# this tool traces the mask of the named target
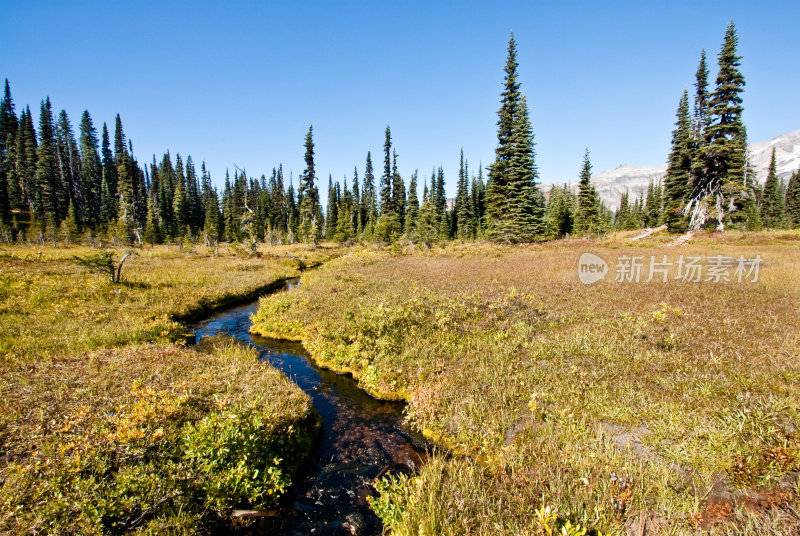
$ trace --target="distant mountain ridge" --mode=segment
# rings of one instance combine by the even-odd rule
[[[646,193],[650,181],[657,182],[663,179],[666,173],[666,164],[654,167],[638,167],[624,164],[614,169],[601,172],[592,176],[592,182],[600,197],[607,207],[617,210],[623,192],[629,192],[632,199]],[[759,182],[763,184],[767,175],[773,147],[776,151],[776,160],[778,176],[785,181],[800,167],[800,129],[792,132],[775,137],[768,141],[750,144],[749,148],[751,160]],[[577,181],[570,185],[577,188]]]

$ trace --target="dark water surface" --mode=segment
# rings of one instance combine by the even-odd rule
[[[261,351],[261,358],[282,371],[310,396],[322,419],[322,431],[310,460],[283,502],[277,517],[261,518],[251,534],[377,535],[381,533],[380,521],[369,508],[366,497],[375,493],[370,483],[384,471],[414,471],[425,459],[424,439],[402,426],[404,403],[378,401],[359,389],[353,378],[319,368],[311,362],[300,343],[265,338],[250,334],[251,316],[257,309],[259,303],[253,302],[217,313],[194,327],[196,338],[226,333],[251,344]],[[289,291],[300,283],[292,280],[283,291]]]

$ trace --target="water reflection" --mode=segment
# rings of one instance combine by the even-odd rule
[[[257,301],[249,304],[225,310],[197,325],[194,330],[196,338],[221,334],[230,335],[253,345],[261,351],[261,358],[282,371],[310,396],[323,421],[321,436],[304,473],[289,493],[278,517],[262,519],[253,534],[381,534],[380,521],[369,508],[366,499],[373,491],[370,484],[380,474],[388,470],[414,470],[424,461],[423,439],[402,426],[404,403],[377,401],[358,388],[352,378],[321,369],[310,362],[305,351],[299,343],[258,337],[249,333],[251,315],[257,310]],[[290,282],[286,289],[292,289],[297,283]]]

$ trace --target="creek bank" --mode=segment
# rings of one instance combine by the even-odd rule
[[[258,518],[248,530],[248,534],[345,534],[378,535],[382,529],[380,520],[370,508],[368,498],[376,493],[372,486],[374,480],[388,471],[410,472],[419,468],[426,458],[425,449],[427,443],[423,437],[404,427],[403,411],[405,404],[377,399],[360,388],[352,377],[319,367],[299,342],[266,338],[251,333],[251,315],[258,309],[258,302],[223,310],[195,326],[193,331],[198,340],[210,335],[228,334],[257,348],[263,360],[282,372],[311,397],[313,403],[322,420],[322,429],[308,462],[273,515]],[[295,282],[288,279],[286,289],[294,288]]]

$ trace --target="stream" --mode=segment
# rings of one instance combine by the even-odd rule
[[[404,403],[379,401],[360,389],[351,377],[320,368],[313,363],[300,343],[260,337],[249,333],[251,315],[259,308],[256,302],[222,310],[197,325],[193,329],[196,339],[221,334],[231,335],[252,345],[260,351],[260,357],[281,371],[309,395],[322,418],[322,430],[309,460],[282,502],[277,516],[261,518],[246,534],[273,535],[379,535],[382,529],[380,520],[369,508],[367,497],[376,493],[370,483],[385,471],[415,471],[425,459],[425,439],[403,426]],[[290,291],[299,284],[299,280],[291,280],[280,292]]]

